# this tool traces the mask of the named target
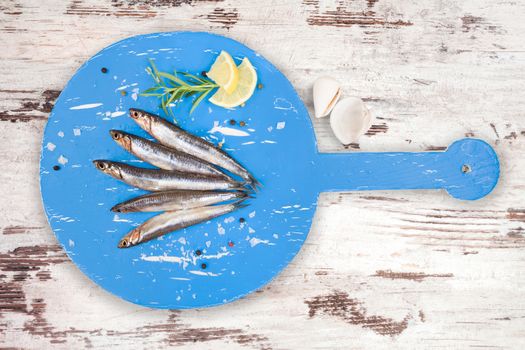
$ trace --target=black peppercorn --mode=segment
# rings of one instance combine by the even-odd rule
[[[206,269],[207,268],[207,264],[206,263],[202,263],[201,266],[202,269]]]
[[[239,220],[240,223],[244,223],[246,220],[245,219],[241,217]]]
[[[199,256],[202,254],[202,251],[200,250],[196,250],[195,253],[198,257]]]
[[[54,167],[53,165],[53,170],[57,171],[60,170],[60,166],[56,165]]]
[[[101,68],[101,70],[102,73],[107,73],[108,71],[109,70],[105,67]]]
[[[229,122],[230,125],[235,125],[236,123],[237,122],[233,119],[232,118]]]

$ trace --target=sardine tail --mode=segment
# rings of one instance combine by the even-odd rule
[[[244,198],[237,201],[232,204],[234,206],[234,210],[240,209],[248,206],[248,204],[244,202],[247,198]]]
[[[262,187],[262,184],[254,177],[250,174],[247,177],[248,186],[250,186],[255,191],[256,191]]]
[[[241,192],[246,194],[250,194],[253,193],[253,189],[252,189],[249,187],[245,187],[242,185],[238,185],[240,186],[230,188],[229,190]]]

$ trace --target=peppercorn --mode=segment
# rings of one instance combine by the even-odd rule
[[[232,118],[229,122],[230,125],[235,125],[236,123],[237,122],[233,119]]]
[[[198,257],[199,256],[202,254],[202,251],[200,250],[196,250],[195,253]]]
[[[238,123],[240,124],[239,125],[242,127],[243,127],[247,124],[243,121],[242,121]]]
[[[57,171],[60,170],[60,166],[56,165],[54,167],[53,165],[53,170]]]
[[[105,67],[101,68],[101,70],[102,73],[107,73],[108,71],[109,70]]]
[[[246,220],[245,219],[241,217],[239,220],[240,223],[244,223]]]
[[[206,269],[207,268],[207,264],[206,263],[202,263],[201,266],[202,269]]]

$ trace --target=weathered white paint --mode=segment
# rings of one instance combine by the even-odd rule
[[[248,132],[234,128],[229,127],[221,126],[218,121],[215,121],[213,127],[207,132],[211,134],[217,133],[217,132],[227,136],[231,136],[244,137],[251,135]]]
[[[91,103],[89,104],[84,104],[70,107],[69,109],[71,110],[75,110],[90,109],[95,108],[103,105],[101,104],[103,103]]]

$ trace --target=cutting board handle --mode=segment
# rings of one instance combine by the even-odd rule
[[[325,154],[320,154],[315,164],[314,168],[318,175],[320,191],[394,190],[407,189],[444,189],[453,197],[463,200],[474,200],[479,199],[489,194],[496,185],[499,177],[499,163],[497,155],[491,146],[483,140],[469,138],[456,141],[450,145],[446,151],[434,152],[382,152],[378,153],[364,152]]]

